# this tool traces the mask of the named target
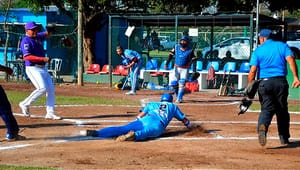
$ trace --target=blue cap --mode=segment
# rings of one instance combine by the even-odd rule
[[[272,32],[270,29],[262,29],[259,34],[260,37],[269,37]]]
[[[182,36],[180,40],[182,40],[189,41],[189,37],[187,36]]]
[[[27,30],[31,30],[37,28],[38,26],[35,22],[29,21],[31,22],[27,22],[25,25],[25,29]]]

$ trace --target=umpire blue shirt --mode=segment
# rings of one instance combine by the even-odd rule
[[[287,44],[280,41],[274,41],[270,39],[268,39],[253,52],[251,57],[250,64],[252,66],[257,66],[258,70],[258,75],[260,79],[265,78],[284,76],[288,75],[287,74],[287,68],[286,57],[291,56],[293,56],[293,53]]]

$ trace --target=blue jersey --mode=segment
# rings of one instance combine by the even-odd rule
[[[143,118],[149,116],[150,116],[156,119],[159,121],[166,127],[173,118],[175,118],[180,121],[181,121],[185,118],[185,114],[180,110],[178,106],[172,103],[166,102],[152,102],[147,104],[143,111],[145,114],[145,116],[141,119],[142,123],[144,121]]]
[[[124,51],[124,57],[125,57],[131,60],[131,61],[135,58],[137,58],[139,60],[143,57],[137,52],[132,50],[126,49]]]
[[[287,44],[279,41],[274,41],[270,39],[266,41],[253,52],[250,62],[250,65],[255,66],[257,66],[258,70],[258,74],[259,78],[266,78],[282,76],[286,76],[287,74],[287,64],[286,57],[291,56],[293,56],[293,52],[290,49]]]
[[[172,119],[172,118],[176,118],[177,120],[181,121],[186,117],[181,111],[178,106],[172,103],[166,102],[152,102],[147,104],[143,111],[146,114],[142,118],[132,121],[125,125],[121,126],[113,126],[104,128],[97,131],[97,136],[105,138],[113,137],[128,133],[132,129],[135,133],[135,140],[137,141],[144,140],[150,138],[154,138],[160,136],[164,131],[167,126]]]
[[[23,56],[24,57],[29,55],[33,55],[43,57],[45,57],[45,50],[44,50],[42,42],[44,41],[46,37],[46,33],[44,32],[40,32],[42,33],[38,33],[36,37],[29,37],[27,36],[22,39],[20,46]],[[32,66],[36,64],[43,65],[46,63],[42,62],[34,62],[34,63],[28,60],[25,60],[25,65],[28,66]]]
[[[180,66],[178,67],[183,67],[188,66],[193,56],[193,49],[191,47],[187,47],[189,48],[185,50],[186,51],[181,50],[181,46],[180,45],[176,45],[175,48],[175,54],[173,55],[176,55],[175,60],[175,65]]]

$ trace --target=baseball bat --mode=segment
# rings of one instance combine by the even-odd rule
[[[223,88],[225,89],[222,91],[223,92],[222,95],[225,96],[227,95],[228,89],[230,78],[231,69],[228,73],[228,75],[226,81],[226,82]]]
[[[224,72],[221,83],[219,89],[218,95],[221,96],[223,93],[224,86],[225,84],[225,80],[226,72],[224,69]]]

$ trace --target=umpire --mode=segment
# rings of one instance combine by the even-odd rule
[[[250,62],[251,68],[248,77],[248,85],[255,79],[256,74],[261,81],[260,82],[258,89],[259,100],[261,105],[261,112],[258,119],[258,124],[257,128],[258,136],[258,140],[261,146],[264,146],[266,143],[266,138],[268,130],[272,120],[272,118],[276,113],[278,133],[280,141],[283,146],[289,144],[290,132],[289,133],[290,123],[290,116],[288,110],[288,103],[287,101],[289,93],[289,85],[286,78],[287,72],[287,63],[289,63],[290,68],[292,72],[294,80],[293,79],[292,88],[296,88],[300,86],[297,67],[293,53],[290,49],[287,44],[280,41],[272,40],[271,36],[273,35],[271,30],[267,29],[262,29],[259,34],[259,40],[260,46],[256,48],[252,55]]]

